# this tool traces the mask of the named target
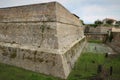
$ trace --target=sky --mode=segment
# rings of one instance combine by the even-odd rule
[[[106,18],[111,18],[117,20],[119,20],[120,22],[120,0],[0,0],[0,8],[9,7],[15,6],[26,5],[30,4],[43,3],[47,2],[56,1],[60,3],[72,13],[73,13],[79,16],[84,22],[85,23],[87,24],[94,23],[94,21],[100,19],[98,20],[102,20]]]

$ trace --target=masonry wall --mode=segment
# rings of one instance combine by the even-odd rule
[[[94,34],[89,33],[87,34],[88,33],[85,34],[88,41],[91,40],[96,40],[100,41],[105,42],[107,37],[107,34],[96,34],[98,33]]]
[[[43,48],[51,48],[56,49],[61,45],[60,43],[59,46],[57,41],[59,36],[59,34],[57,31],[63,30],[62,31],[61,33],[60,31],[60,35],[64,35],[64,39],[71,39],[70,40],[68,44],[66,42],[65,46],[66,45],[70,44],[76,40],[80,37],[83,37],[83,31],[81,27],[81,24],[78,18],[77,18],[73,15],[71,13],[58,3],[51,3],[47,4],[43,3],[45,4],[38,5],[40,4],[34,5],[23,6],[10,8],[0,9],[0,16],[2,17],[0,20],[0,30],[1,28],[0,35],[0,41],[13,43],[29,45],[37,46]],[[58,30],[56,26],[60,26],[58,28]],[[74,29],[73,31],[71,30]],[[74,36],[71,36],[72,35]],[[69,38],[68,37],[69,35]],[[72,40],[73,39],[75,40]]]
[[[7,43],[5,44],[1,42],[0,45],[0,62],[10,64],[8,65],[12,65],[20,67],[25,69],[30,70],[37,72],[42,73],[49,75],[53,75],[57,77],[65,78],[66,77],[65,72],[63,67],[63,63],[62,63],[64,59],[62,59],[62,56],[58,54],[57,55],[57,50],[50,51],[43,49],[41,49],[33,47],[28,46],[24,46],[17,44],[13,44]]]
[[[108,33],[108,31],[112,29],[113,26],[110,27],[109,25],[109,27],[101,26],[101,33]]]
[[[105,42],[107,37],[108,31],[112,29],[112,25],[111,27],[102,26],[92,27],[89,26],[85,28],[85,32],[84,30],[86,36],[88,40],[99,40],[104,42],[104,40]]]
[[[50,3],[48,4],[44,3],[42,4],[37,4],[29,5],[21,6],[6,8],[0,9],[0,22],[23,22],[36,21],[34,22],[39,21],[56,21],[56,11],[55,13],[56,6],[55,8],[56,3]]]
[[[22,44],[30,46],[30,45],[39,47],[44,48],[54,49],[58,49],[57,35],[56,37],[55,34],[57,34],[56,29],[56,23],[54,22],[50,23],[52,22],[48,22],[42,23],[44,22],[40,22],[38,23],[0,23],[0,41],[10,43]]]
[[[100,31],[101,27],[89,27],[89,33],[100,33],[101,29]]]
[[[56,14],[55,9],[56,11],[56,3],[51,3],[47,4],[43,3],[44,4],[29,5],[25,6],[15,7],[10,8],[0,9],[0,41],[11,43],[14,43],[28,45],[37,46],[43,48],[51,48],[56,49],[58,48],[57,37],[55,35],[57,34],[56,29]]]
[[[85,29],[89,28],[87,32],[88,33],[107,33],[111,28],[112,30],[112,25],[111,27],[101,26],[94,27],[90,26],[86,27]]]
[[[41,73],[54,76],[56,77],[60,77],[61,78],[66,79],[70,72],[74,66],[74,64],[80,55],[80,54],[82,51],[86,42],[85,43],[85,38],[82,39],[77,41],[66,50],[54,50],[42,49],[35,47],[31,46],[27,46],[23,45],[15,44],[0,42],[0,62],[19,67],[29,70],[30,70]]]
[[[77,26],[81,27],[79,26],[83,26],[79,19],[66,9],[65,7],[61,6],[61,4],[57,3],[55,4],[57,4],[56,7],[56,17],[57,21],[61,23],[65,23],[69,25]]]
[[[70,72],[74,66],[74,64],[76,61],[85,45],[86,41],[85,37],[83,33],[83,29],[79,19],[72,14],[57,2],[52,2],[48,3],[39,4],[23,6],[8,8],[0,9],[0,62],[20,67],[25,69],[34,71],[49,75],[66,79]]]
[[[111,42],[108,41],[107,44],[111,47],[117,52],[120,53],[120,32],[112,32],[113,38]]]
[[[59,37],[58,38],[58,42],[59,48],[64,49],[68,47],[77,40],[81,39],[85,36],[84,35],[82,27],[75,26],[73,25],[69,25],[68,27],[68,24],[57,23],[57,34]]]

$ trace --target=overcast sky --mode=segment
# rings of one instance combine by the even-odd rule
[[[0,8],[14,6],[23,5],[30,4],[41,3],[45,2],[56,1],[60,3],[65,7],[72,13],[74,13],[80,17],[80,19],[84,20],[85,23],[92,23],[96,20],[99,19],[101,20],[105,18],[112,18],[118,20],[120,20],[120,0],[0,0]]]

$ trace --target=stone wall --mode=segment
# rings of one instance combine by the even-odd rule
[[[56,10],[56,18],[58,22],[63,23],[67,23],[69,25],[80,26],[78,27],[83,26],[81,22],[80,23],[80,19],[79,21],[78,19],[75,15],[71,14],[68,10],[61,5],[57,3]],[[68,16],[69,16],[69,17],[68,18]]]
[[[1,18],[0,19],[0,41],[14,43],[20,44],[31,45],[40,47],[45,48],[56,48],[54,49],[58,48],[57,38],[55,35],[57,34],[56,29],[56,7],[55,7],[57,3],[51,3],[47,4],[43,3],[44,4],[29,5],[25,6],[15,7],[10,8],[0,9],[0,17],[3,17]]]
[[[77,40],[78,40],[84,37],[83,35],[84,35],[82,27],[77,27],[76,25],[76,27],[73,25],[69,25],[68,27],[68,24],[57,23],[57,36],[59,36],[58,39],[59,48],[63,49],[64,48],[68,47]]]
[[[101,27],[89,27],[89,33],[100,33],[101,29],[100,31]]]
[[[112,29],[112,26],[110,27],[101,26],[101,33],[108,33],[108,31]]]
[[[120,53],[120,32],[112,32],[113,37],[111,43],[108,39],[107,44],[111,47],[117,52]]]
[[[26,45],[30,45],[37,46],[43,48],[50,48],[57,49],[58,47],[57,37],[54,35],[57,34],[56,29],[56,23],[54,22],[50,23],[52,22],[40,22],[38,23],[0,23],[0,41],[10,43],[22,44]]]
[[[82,39],[77,41],[68,48],[65,50],[55,50],[41,49],[36,47],[30,46],[21,45],[17,44],[6,43],[0,42],[0,62],[10,64],[8,65],[12,65],[20,67],[25,69],[30,70],[37,72],[43,73],[49,75],[51,75],[65,79],[66,79],[69,74],[71,70],[74,66],[74,64],[79,56],[80,56],[80,54],[84,47],[85,43],[85,38]]]
[[[102,26],[93,27],[87,26],[86,28],[85,26],[85,31],[84,31],[86,36],[88,40],[99,40],[104,42],[104,40],[105,42],[107,37],[108,31],[112,29],[112,27],[108,27]]]
[[[74,65],[75,61],[76,61],[85,45],[86,41],[85,37],[83,33],[83,29],[79,19],[72,14],[67,10],[60,4],[56,2],[52,2],[48,3],[38,4],[8,8],[6,8],[0,9],[0,62],[16,66],[37,72],[43,73],[49,75],[51,75],[65,79],[66,79]]]
[[[101,26],[94,27],[90,26],[89,26],[85,27],[85,31],[86,29],[87,31],[87,33],[107,33],[111,28],[112,30],[112,25],[111,27]],[[88,29],[89,30],[87,30],[87,29]]]
[[[92,40],[96,40],[100,41],[105,42],[107,37],[107,34],[103,34],[95,33],[87,33],[85,34],[88,41]]]
[[[0,16],[2,16],[2,18],[0,20],[0,30],[1,28],[0,35],[0,41],[14,43],[30,45],[42,47],[47,48],[58,48],[58,43],[56,42],[59,36],[59,35],[58,31],[62,30],[62,32],[60,32],[60,35],[62,35],[66,34],[67,37],[64,38],[67,38],[68,36],[67,35],[69,35],[69,38],[67,39],[71,38],[70,34],[74,35],[72,37],[75,40],[80,37],[83,36],[83,33],[80,31],[83,31],[82,28],[80,29],[81,24],[79,20],[67,10],[58,3],[50,3],[48,4],[44,4],[38,5],[40,4],[34,5],[30,5],[26,6],[16,7],[10,8],[0,9]],[[70,41],[68,42],[71,42],[67,44],[69,44],[73,43]],[[75,29],[73,32],[72,29]],[[57,34],[58,32],[58,36]],[[59,27],[56,27],[57,26]],[[67,29],[69,30],[66,30]],[[80,35],[81,33],[81,36]],[[61,42],[60,43],[61,45]]]
[[[52,3],[48,4],[42,3],[44,4],[37,4],[29,5],[14,7],[12,7],[0,9],[0,22],[29,22],[29,21],[31,22],[36,21],[34,22],[41,21],[56,21],[56,11],[55,13],[56,7],[54,6],[58,3]]]

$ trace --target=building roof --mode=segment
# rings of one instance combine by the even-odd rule
[[[106,18],[102,20],[105,21],[110,20],[117,21],[117,20],[110,18]]]

